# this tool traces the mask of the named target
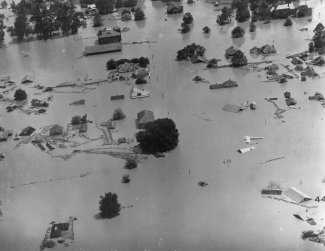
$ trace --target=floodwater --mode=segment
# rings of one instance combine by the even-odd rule
[[[131,30],[122,34],[123,43],[148,39],[157,43],[137,45],[123,45],[123,52],[86,57],[82,57],[83,47],[93,43],[97,29],[89,25],[77,35],[53,40],[14,44],[7,38],[7,47],[0,50],[0,75],[11,74],[18,83],[25,74],[31,73],[36,76],[36,84],[52,86],[58,83],[79,78],[102,78],[107,76],[106,63],[110,58],[128,58],[146,56],[151,59],[151,79],[145,87],[151,92],[150,98],[137,100],[110,101],[109,96],[122,93],[128,96],[130,86],[121,83],[105,84],[85,93],[56,93],[45,115],[27,115],[19,111],[6,113],[4,104],[0,107],[1,125],[16,132],[29,125],[36,128],[57,123],[65,126],[73,115],[88,113],[88,118],[98,123],[108,119],[116,107],[121,107],[127,115],[126,120],[118,123],[119,133],[131,138],[135,132],[134,120],[138,111],[145,109],[152,109],[157,117],[169,117],[174,120],[180,133],[179,146],[160,160],[151,156],[142,162],[137,169],[129,171],[123,169],[124,161],[109,156],[79,154],[66,161],[54,158],[29,144],[14,150],[15,141],[0,144],[1,152],[6,153],[6,160],[0,163],[0,195],[2,215],[0,219],[0,251],[37,251],[50,221],[63,222],[73,215],[79,219],[74,223],[75,240],[68,248],[58,245],[52,250],[135,250],[322,250],[324,246],[300,239],[301,232],[310,229],[319,230],[325,226],[323,221],[325,202],[316,203],[318,209],[307,209],[292,204],[261,197],[259,191],[272,180],[280,182],[283,187],[294,186],[314,198],[325,196],[325,184],[321,182],[325,174],[325,129],[324,110],[318,102],[309,101],[307,97],[317,91],[325,93],[324,78],[301,82],[295,78],[284,84],[265,82],[265,72],[251,72],[229,68],[205,71],[202,64],[193,65],[188,62],[175,62],[176,52],[188,44],[195,42],[205,47],[207,58],[219,58],[225,64],[224,52],[232,43],[244,51],[249,60],[261,61],[262,57],[252,58],[247,51],[255,45],[259,46],[273,42],[278,53],[267,58],[278,63],[290,64],[285,55],[306,50],[314,28],[318,22],[325,20],[325,4],[321,1],[306,1],[314,7],[313,19],[293,19],[293,27],[283,27],[283,20],[273,21],[269,24],[258,23],[256,33],[246,33],[243,39],[231,39],[230,32],[236,25],[235,21],[229,26],[219,27],[215,22],[218,12],[213,10],[213,6],[203,1],[199,1],[192,5],[183,4],[185,12],[191,12],[195,22],[190,33],[183,35],[176,31],[180,26],[182,15],[167,16],[162,3],[145,0],[143,7],[147,20],[139,22],[105,21],[105,24],[116,24],[122,27],[128,26]],[[121,205],[134,207],[123,209],[118,217],[108,220],[99,220],[94,217],[98,212],[99,196],[107,192],[117,192]],[[196,84],[191,80],[197,73],[214,83],[232,79],[238,81],[240,87],[228,89],[210,91],[207,84]],[[238,114],[222,111],[223,104],[239,104],[254,100],[257,104],[257,111],[248,110]],[[246,146],[242,138],[246,135],[266,137],[256,147],[254,151],[241,155],[235,151]],[[278,97],[277,105],[288,110],[284,114],[284,122],[274,118],[275,107],[263,99],[267,97]],[[287,109],[283,95],[284,91],[290,91],[301,109]],[[313,227],[292,217],[295,213],[314,218],[318,224]],[[63,180],[12,188],[7,188],[36,181],[45,181],[59,178]],[[84,106],[69,106],[70,102],[82,98],[87,99]],[[130,174],[131,183],[121,184],[121,176],[126,173]],[[36,91],[31,85],[22,86],[28,92],[30,100]],[[211,28],[211,35],[205,36],[201,31],[206,24]],[[286,158],[265,164],[260,163],[279,156]],[[316,71],[323,77],[325,67],[315,67]],[[197,185],[197,181],[206,181],[209,185],[203,188]],[[247,30],[249,22],[239,24]],[[88,176],[81,178],[79,174],[90,172]],[[304,27],[308,27],[307,33],[298,30]],[[222,163],[228,159],[232,160],[229,165]]]

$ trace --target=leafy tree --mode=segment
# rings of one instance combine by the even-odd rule
[[[256,26],[252,21],[249,26],[249,31],[251,32],[255,32],[256,28]]]
[[[112,70],[117,68],[117,65],[114,59],[110,59],[106,64],[107,71],[108,70]]]
[[[138,61],[139,62],[139,66],[143,68],[147,67],[147,66],[150,62],[148,58],[146,57],[140,57]]]
[[[168,118],[164,118],[162,119],[158,119],[152,122],[147,123],[145,126],[145,130],[141,131],[136,134],[136,138],[139,143],[140,148],[146,153],[151,153],[164,152],[172,150],[178,145],[178,138],[179,134],[174,121]]]
[[[4,0],[2,1],[1,2],[1,7],[4,9],[6,9],[8,5],[8,3]]]
[[[190,31],[190,26],[188,24],[184,23],[182,23],[181,26],[181,33],[186,33]]]
[[[21,89],[17,89],[14,94],[14,96],[15,100],[20,101],[25,100],[27,99],[27,95],[25,91]]]
[[[145,15],[143,11],[139,8],[138,7],[135,11],[134,16],[134,20],[136,21],[140,21],[145,19]]]
[[[101,217],[109,219],[119,215],[120,209],[121,211],[121,206],[118,201],[118,197],[116,193],[114,193],[108,192],[110,193],[105,193],[105,195],[103,197],[102,195],[100,196],[99,207]]]
[[[120,9],[118,8],[122,8],[124,6],[123,1],[124,0],[116,0],[115,4],[115,8]]]
[[[232,10],[226,6],[222,8],[222,10],[221,15],[218,15],[217,20],[216,22],[220,25],[223,25],[231,22],[231,14]]]
[[[81,117],[78,115],[76,115],[72,117],[71,122],[72,125],[77,125],[81,124]]]
[[[203,27],[202,31],[205,33],[210,33],[211,30],[210,29],[208,26],[204,26],[206,27]]]
[[[250,17],[250,10],[249,12],[248,7],[242,9],[238,9],[236,15],[236,20],[239,22],[243,22],[247,21]]]
[[[16,33],[18,40],[22,41],[26,33],[28,24],[27,23],[27,19],[25,15],[23,14],[19,14],[16,18],[14,24],[15,33]]]
[[[235,27],[232,31],[232,37],[234,38],[238,38],[243,37],[243,36],[245,33],[244,29],[239,26]]]
[[[38,37],[38,38],[42,38],[46,40],[53,37],[54,25],[54,15],[43,5],[39,5],[38,7],[34,9],[34,13],[30,20],[32,21],[30,22],[34,22],[35,26],[34,30]]]
[[[135,82],[136,85],[142,84],[146,84],[147,82],[148,81],[144,78],[137,78]]]
[[[100,14],[97,13],[97,15],[96,13],[93,19],[93,27],[99,27],[103,25],[103,22]]]
[[[122,183],[129,183],[130,181],[130,176],[128,174],[124,174],[126,175],[123,175],[122,179]]]
[[[127,159],[124,166],[125,169],[133,169],[137,168],[138,163],[135,159],[129,158],[127,158]]]
[[[129,7],[127,8],[132,7],[131,12],[135,12],[135,9],[134,8],[137,4],[137,0],[126,0],[124,3],[124,7]]]
[[[311,42],[309,44],[309,52],[314,52],[314,44],[315,43]]]
[[[191,24],[193,21],[193,15],[192,17],[191,13],[187,12],[189,13],[185,13],[183,16],[183,22],[186,24]]]
[[[185,60],[189,60],[187,59],[197,55],[198,56],[204,56],[206,50],[203,46],[197,45],[194,43],[190,45],[188,45],[182,49],[177,52],[177,55],[176,60],[178,61]]]
[[[4,29],[5,29],[4,24],[2,19],[0,19],[0,44],[2,44],[3,43],[5,34]]]
[[[108,14],[112,12],[114,8],[115,4],[115,0],[96,0],[96,4],[95,2],[97,8],[99,12],[99,14]]]
[[[247,64],[247,60],[246,56],[244,56],[243,52],[239,50],[235,52],[231,60],[231,62],[233,67],[238,67],[243,66]]]
[[[126,116],[123,111],[120,107],[119,107],[115,109],[112,117],[112,120],[123,120]]]

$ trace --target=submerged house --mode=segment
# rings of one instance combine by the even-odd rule
[[[306,202],[307,201],[311,200],[313,199],[299,190],[293,187],[289,187],[283,194],[295,202],[298,203]]]
[[[33,134],[33,133],[36,129],[30,126],[29,126],[24,129],[22,131],[19,135],[20,136],[29,136]]]
[[[22,83],[24,84],[31,83],[34,81],[34,77],[32,75],[28,74],[24,76],[21,82]]]
[[[49,131],[49,136],[61,135],[63,132],[63,127],[59,125],[55,125],[51,127]]]
[[[99,31],[97,35],[98,37],[97,42],[98,44],[91,46],[86,46],[85,48],[84,55],[92,55],[106,53],[121,51],[122,49],[122,45],[121,40],[122,42],[120,27],[115,26],[117,27],[113,27],[105,28],[104,29]]]
[[[230,46],[227,50],[226,48],[225,55],[225,57],[228,58],[233,56],[239,49],[235,48],[234,46]]]
[[[143,110],[137,114],[137,118],[136,123],[137,121],[137,127],[140,129],[144,129],[144,128],[147,123],[152,122],[155,120],[154,117],[154,113],[151,111],[147,110]]]
[[[226,81],[221,84],[217,84],[217,83],[213,85],[210,85],[209,88],[212,89],[228,88],[233,87],[237,87],[238,85],[238,83],[237,82],[230,79]]]
[[[172,2],[170,3],[169,4],[167,8],[167,14],[175,14],[182,13],[183,11],[183,7],[182,5],[177,3]]]

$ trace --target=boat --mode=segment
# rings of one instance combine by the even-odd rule
[[[130,93],[130,97],[131,99],[142,98],[149,97],[150,95],[151,94],[147,91],[143,89],[142,90],[137,88],[134,86],[133,86]]]

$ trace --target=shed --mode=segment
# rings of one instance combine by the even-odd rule
[[[22,131],[19,135],[20,136],[28,136],[32,135],[32,134],[36,129],[30,126],[29,126],[24,129]]]
[[[124,99],[124,95],[114,95],[110,97],[110,100],[117,100]]]
[[[283,194],[289,198],[297,203],[300,203],[311,200],[313,199],[299,190],[293,187],[289,187]]]
[[[261,47],[261,52],[264,54],[276,53],[276,49],[275,49],[274,45],[267,44]]]
[[[154,119],[154,113],[152,111],[146,110],[144,110],[140,112],[137,115],[137,125],[139,129],[144,129],[145,125],[150,122],[152,122],[156,119]]]
[[[61,135],[63,132],[63,127],[59,125],[55,125],[51,127],[49,131],[49,136]]]
[[[34,77],[32,75],[28,74],[24,76],[21,82],[21,83],[25,84],[28,83],[32,83],[34,81]]]

